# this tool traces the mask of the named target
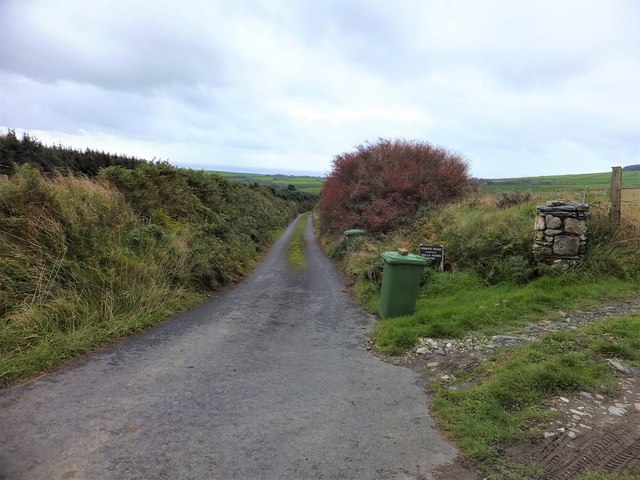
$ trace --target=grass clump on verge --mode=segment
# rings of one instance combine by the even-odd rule
[[[304,248],[306,244],[304,237],[304,234],[306,227],[309,214],[304,214],[299,219],[289,243],[288,258],[289,263],[294,267],[298,269],[306,268],[306,260],[304,254]]]
[[[7,182],[0,183],[0,384],[56,366],[64,360],[143,328],[200,301],[208,292],[226,286],[247,271],[276,232],[286,225],[297,212],[297,204],[222,178],[160,164],[142,164],[132,171],[115,166],[103,170],[97,179],[55,176],[47,180],[34,168],[23,164]]]
[[[433,386],[434,394],[433,407],[440,425],[458,444],[469,459],[478,464],[487,471],[492,471],[501,454],[502,448],[511,442],[521,440],[528,434],[540,436],[535,427],[550,417],[542,407],[546,398],[566,392],[593,391],[608,394],[614,393],[617,389],[616,380],[604,359],[614,356],[610,352],[629,352],[628,361],[637,364],[640,360],[640,316],[636,315],[608,320],[574,331],[551,334],[537,342],[499,354],[491,363],[478,368],[474,373],[480,380],[472,387],[462,390],[450,390],[443,383]]]

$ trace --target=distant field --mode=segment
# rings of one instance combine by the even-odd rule
[[[481,190],[488,193],[509,192],[548,192],[572,190],[578,191],[603,189],[608,190],[611,185],[611,172],[601,173],[514,178],[494,179],[481,179]],[[256,183],[263,185],[286,188],[290,184],[294,185],[298,190],[310,193],[320,193],[321,188],[324,181],[324,177],[258,174],[230,172],[214,172],[226,178],[249,184]],[[640,171],[624,171],[622,178],[624,187],[640,187]]]
[[[324,181],[324,177],[304,176],[297,176],[276,174],[272,175],[246,173],[228,172],[222,172],[216,171],[216,173],[228,179],[236,180],[248,184],[256,183],[269,186],[286,188],[290,185],[294,185],[298,191],[310,193],[320,193],[321,188]]]
[[[609,189],[611,186],[611,172],[603,173],[534,177],[481,180],[481,190],[490,193],[520,191],[545,192],[567,190],[604,189]],[[640,171],[623,171],[622,179],[624,187],[640,187]]]

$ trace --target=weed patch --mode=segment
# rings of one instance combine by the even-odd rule
[[[304,239],[304,234],[306,227],[309,214],[304,214],[299,220],[289,243],[288,258],[289,263],[296,269],[301,269],[306,267],[306,260],[304,254],[304,248],[306,243]]]

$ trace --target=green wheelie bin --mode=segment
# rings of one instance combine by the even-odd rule
[[[346,238],[347,244],[347,246],[351,246],[356,238],[366,234],[366,229],[354,228],[355,229],[350,229],[343,232]]]
[[[423,256],[414,254],[405,254],[389,251],[381,254],[384,261],[384,265],[381,294],[379,304],[379,314],[382,319],[410,314],[414,312],[415,304],[419,289],[423,271],[428,262]]]

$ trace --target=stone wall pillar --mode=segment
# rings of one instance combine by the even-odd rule
[[[572,202],[550,201],[536,208],[537,214],[535,225],[535,235],[533,247],[533,253],[538,261],[546,263],[560,262],[573,263],[583,257],[586,250],[587,234],[586,220],[589,215],[589,204]]]

